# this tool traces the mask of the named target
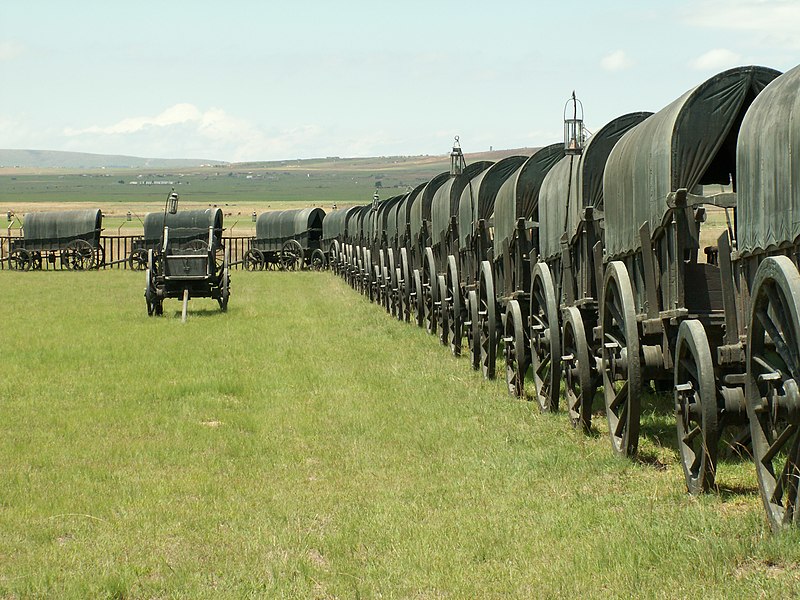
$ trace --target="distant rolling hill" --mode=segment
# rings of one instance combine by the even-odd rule
[[[147,158],[128,156],[41,150],[0,149],[0,167],[46,168],[83,169],[110,168],[180,168],[195,167],[210,164],[227,166],[228,162],[208,159],[169,159]]]

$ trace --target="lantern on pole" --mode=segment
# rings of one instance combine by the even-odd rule
[[[177,213],[178,205],[178,194],[173,190],[168,197],[167,202],[167,207],[169,214],[173,214],[173,215]]]
[[[455,136],[452,150],[450,154],[450,174],[452,178],[462,174],[466,165],[463,153],[460,146],[459,136]]]
[[[582,103],[577,99],[574,90],[572,96],[567,102],[564,109],[564,150],[567,155],[581,155],[584,145],[583,109]]]

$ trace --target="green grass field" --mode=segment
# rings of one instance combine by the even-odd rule
[[[698,498],[687,497],[671,440],[671,417],[658,407],[646,415],[642,462],[615,459],[603,433],[588,438],[570,429],[564,414],[540,415],[533,404],[509,399],[502,382],[487,382],[417,328],[395,321],[327,273],[235,273],[229,313],[222,315],[211,301],[191,301],[188,323],[180,324],[179,301],[166,302],[164,319],[146,317],[142,274],[117,271],[80,273],[17,273],[0,271],[0,296],[5,316],[0,351],[0,597],[112,598],[485,598],[634,598],[790,598],[800,594],[800,532],[771,535],[762,511],[752,466],[739,460],[720,466],[721,494]]]

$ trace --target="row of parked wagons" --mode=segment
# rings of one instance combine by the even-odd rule
[[[11,240],[8,261],[10,269],[27,271],[42,269],[45,261],[69,270],[89,270],[109,265],[101,238],[103,217],[100,209],[30,212],[24,218],[22,237]],[[322,221],[326,213],[320,207],[262,213],[256,221],[256,236],[249,240],[249,247],[241,261],[247,270],[274,269],[324,268],[327,259],[321,248]],[[148,250],[157,247],[163,236],[163,226],[181,227],[184,235],[192,238],[184,243],[201,239],[210,225],[219,231],[220,249],[224,243],[222,237],[222,210],[217,208],[198,211],[184,211],[175,214],[147,213],[143,223],[143,236],[134,240],[130,254],[115,262],[127,262],[132,270],[146,269]]]
[[[509,392],[522,397],[528,387],[543,411],[555,411],[563,400],[571,424],[590,432],[595,400],[602,398],[613,451],[626,457],[637,454],[643,403],[654,397],[645,390],[673,394],[678,443],[687,489],[694,493],[713,490],[720,447],[733,445],[752,453],[768,522],[776,529],[797,522],[800,481],[800,187],[800,66],[783,75],[769,68],[750,66],[723,71],[685,93],[657,113],[633,112],[612,120],[586,140],[572,118],[566,120],[567,139],[528,155],[466,165],[456,143],[450,168],[407,193],[372,204],[329,212],[322,223],[323,241],[333,270],[396,317],[423,326],[458,356],[466,349],[473,367],[494,378],[498,358],[503,359]],[[703,249],[700,233],[710,211],[725,217],[723,234]]]
[[[163,213],[148,213],[143,222],[143,237],[134,240],[130,255],[120,260],[129,262],[131,269],[146,271],[145,297],[148,315],[163,315],[163,301],[168,298],[183,299],[184,311],[190,298],[204,297],[216,299],[223,311],[227,310],[230,293],[230,254],[223,237],[223,214],[220,208],[177,212],[177,194],[171,193]],[[29,213],[24,220],[23,237],[11,240],[9,263],[11,268],[20,270],[41,269],[45,260],[70,270],[88,270],[105,265],[105,254],[101,243],[102,217],[100,210],[64,211]],[[265,213],[257,219],[257,233],[243,259],[244,266],[250,270],[277,267],[291,269],[304,267],[323,268],[326,258],[320,249],[324,210],[317,208]]]

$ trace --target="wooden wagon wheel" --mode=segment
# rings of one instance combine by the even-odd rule
[[[71,270],[89,270],[95,267],[97,263],[96,251],[88,241],[81,239],[77,239],[70,242],[67,246],[67,268]]]
[[[398,320],[403,321],[405,320],[405,307],[403,294],[401,292],[401,288],[403,284],[402,273],[401,269],[399,266],[395,268],[395,281],[397,282],[396,299],[396,311],[395,315]]]
[[[386,265],[381,267],[381,282],[382,304],[387,313],[391,314],[391,299],[392,283],[391,285],[392,274]]]
[[[388,272],[387,276],[388,310],[393,317],[396,317],[398,312],[398,279],[396,276],[396,270],[397,266],[393,247],[387,250],[387,266]]]
[[[506,381],[509,394],[520,399],[524,396],[524,382],[529,363],[529,356],[525,336],[525,329],[520,307],[517,300],[511,300],[508,304],[506,311],[505,323],[504,350],[506,370]]]
[[[755,463],[762,500],[771,526],[776,530],[800,522],[798,506],[800,485],[800,334],[800,275],[790,259],[783,256],[767,257],[759,266],[754,281],[747,344],[746,402]]]
[[[424,320],[426,331],[430,334],[435,334],[437,324],[435,310],[435,304],[438,299],[438,287],[436,279],[436,272],[435,261],[431,247],[425,248],[422,273],[422,289]]]
[[[537,262],[533,269],[531,281],[530,308],[530,331],[531,363],[537,400],[541,410],[546,412],[558,410],[560,394],[560,359],[561,355],[560,342],[560,332],[557,301],[550,269],[545,263]]]
[[[11,251],[9,258],[9,265],[12,270],[28,271],[31,267],[32,263],[30,252],[23,248],[16,248]]]
[[[377,264],[372,266],[373,277],[372,278],[373,300],[375,303],[380,305],[382,302],[382,274],[380,265]]]
[[[333,240],[329,246],[329,265],[333,273],[338,275],[340,272],[340,262],[341,258],[340,253],[340,245],[338,240]]]
[[[467,297],[467,313],[469,316],[469,321],[464,325],[467,330],[470,360],[473,370],[477,370],[480,368],[481,356],[480,342],[481,338],[478,296],[476,290],[469,290]]]
[[[310,266],[311,270],[318,271],[324,270],[327,265],[327,261],[324,252],[320,249],[313,249],[310,259]]]
[[[152,316],[155,314],[161,314],[163,311],[162,305],[159,301],[157,294],[155,282],[155,265],[154,263],[153,250],[148,250],[146,260],[146,285],[144,293],[145,297],[148,316]]]
[[[494,379],[496,375],[496,354],[498,343],[497,332],[497,316],[496,301],[492,269],[489,261],[482,261],[480,269],[478,293],[477,299],[478,307],[478,315],[480,338],[480,365],[485,379]]]
[[[437,295],[438,299],[435,306],[437,322],[437,326],[439,334],[439,340],[442,345],[449,346],[449,326],[445,301],[447,294],[447,287],[446,280],[444,275],[437,275]]]
[[[220,288],[220,297],[217,299],[222,313],[227,311],[230,294],[230,276],[229,257],[227,249],[224,255],[224,261],[222,273],[219,284]]]
[[[248,271],[253,271],[262,270],[264,267],[264,254],[259,249],[251,248],[245,254],[243,258],[243,266]]]
[[[464,317],[462,313],[464,304],[462,296],[456,259],[453,255],[448,255],[448,266],[446,274],[446,295],[443,301],[443,308],[446,312],[449,332],[450,349],[453,356],[460,356],[462,347],[463,329],[463,325]]]
[[[130,269],[136,271],[144,270],[147,268],[148,258],[147,250],[141,248],[133,249],[128,258],[128,264]]]
[[[412,311],[411,288],[413,283],[410,265],[408,257],[408,253],[406,248],[402,248],[400,254],[401,272],[402,276],[400,288],[400,293],[402,297],[403,313],[403,318],[406,322],[410,321]]]
[[[566,307],[563,312],[562,346],[561,367],[565,385],[565,395],[570,422],[575,427],[580,427],[585,433],[589,433],[591,429],[592,406],[597,387],[597,377],[592,366],[594,360],[589,356],[588,344],[580,311],[575,307]]]
[[[604,279],[603,294],[601,301],[602,361],[604,396],[610,436],[614,453],[625,456],[634,455],[638,448],[642,386],[639,336],[635,313],[632,288],[626,266],[620,261],[613,261],[607,266]]]
[[[693,494],[708,491],[714,484],[719,438],[718,408],[714,368],[706,332],[702,324],[697,319],[684,320],[679,327],[674,362],[674,393],[678,444],[688,491]]]
[[[421,328],[424,326],[424,302],[423,293],[422,274],[419,269],[414,269],[413,274],[413,285],[411,293],[413,305],[415,310],[415,315],[417,326]]]
[[[284,270],[298,270],[302,268],[303,254],[303,249],[298,241],[294,239],[291,239],[283,242],[280,259],[281,268]]]

